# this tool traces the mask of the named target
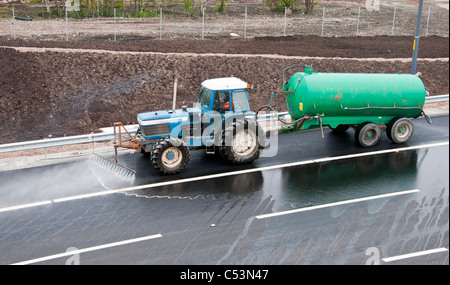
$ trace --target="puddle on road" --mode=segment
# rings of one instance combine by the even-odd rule
[[[376,195],[398,191],[414,189],[416,185],[417,166],[421,151],[413,151],[395,152],[387,154],[326,162],[267,171],[263,173],[265,179],[263,190],[266,195],[270,195],[274,201],[274,211],[279,211],[305,207],[368,196]]]

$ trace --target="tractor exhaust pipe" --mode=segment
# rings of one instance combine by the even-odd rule
[[[177,87],[177,78],[175,77],[174,85],[173,98],[172,112],[175,112],[176,107],[176,103]]]

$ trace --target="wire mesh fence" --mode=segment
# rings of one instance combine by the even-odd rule
[[[216,6],[195,7],[189,12],[177,5],[162,8],[148,9],[146,13],[139,15],[132,14],[131,10],[119,8],[112,8],[107,12],[97,9],[89,9],[81,7],[79,12],[68,9],[41,6],[27,7],[0,7],[0,39],[85,41],[90,40],[123,41],[139,39],[207,39],[236,37],[241,38],[249,38],[263,36],[284,36],[297,35],[340,36],[414,35],[417,16],[416,6],[385,5],[380,7],[379,11],[369,10],[364,6],[315,7],[311,14],[305,14],[300,10],[280,9],[274,10],[262,5],[229,4],[224,13],[218,12]],[[448,10],[434,6],[425,7],[422,19],[422,36],[436,35],[449,37],[449,17]]]

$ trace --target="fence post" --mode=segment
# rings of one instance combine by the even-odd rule
[[[394,36],[395,23],[396,15],[396,7],[397,7],[395,4],[394,9],[394,14],[393,18],[392,31],[391,35]]]
[[[68,23],[67,10],[67,6],[65,9],[65,13],[66,27],[66,41],[68,41]]]
[[[116,8],[114,8],[114,42],[116,42],[116,35],[117,31],[116,26]]]
[[[205,8],[202,8],[202,40],[204,40],[204,18]]]
[[[284,21],[284,26],[283,35],[286,36],[286,26],[287,18],[286,20],[287,14],[287,7],[285,6]]]
[[[427,27],[426,25],[426,36],[428,36],[429,26],[430,17],[431,9],[431,5],[428,10]]]
[[[160,8],[160,40],[162,40],[162,8]]]
[[[244,40],[246,37],[247,21],[247,7],[245,7],[245,13],[244,28]]]
[[[361,7],[359,7],[358,12],[357,27],[356,36],[360,35],[359,34],[359,30],[360,20]]]
[[[13,18],[13,39],[16,40],[15,25],[15,12],[14,8],[12,8]]]
[[[322,29],[321,36],[325,35],[324,34],[324,26],[325,12],[325,7],[323,7],[323,14],[322,25]]]

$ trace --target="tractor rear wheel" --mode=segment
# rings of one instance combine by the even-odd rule
[[[155,169],[164,174],[174,174],[178,173],[184,169],[188,162],[190,157],[189,149],[185,142],[178,138],[161,138],[155,145],[153,149],[151,154],[151,158],[153,165]]]
[[[230,124],[224,130],[222,139],[223,143],[221,150],[222,157],[226,160],[234,164],[248,164],[259,158],[260,152],[260,147],[258,137],[259,130],[258,132],[259,125],[246,121],[241,122],[237,121]],[[231,144],[225,143],[224,142],[228,142],[228,140],[231,140]]]

